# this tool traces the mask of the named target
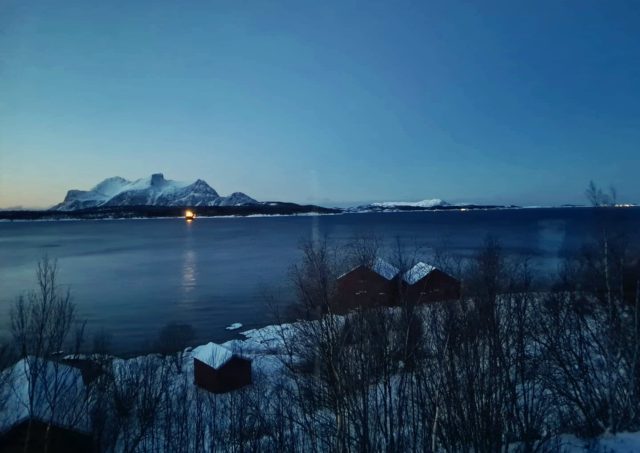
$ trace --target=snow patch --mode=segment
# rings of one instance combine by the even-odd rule
[[[386,208],[403,207],[414,207],[429,208],[437,206],[444,206],[449,204],[440,199],[434,198],[436,199],[427,199],[419,201],[413,202],[394,201],[392,202],[382,202],[372,203],[371,206],[381,207]]]

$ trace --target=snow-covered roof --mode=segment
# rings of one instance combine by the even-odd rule
[[[371,268],[375,272],[382,276],[388,280],[392,279],[399,273],[399,269],[382,259],[376,258]]]
[[[5,400],[5,409],[0,414],[0,433],[31,417],[58,425],[88,432],[88,420],[86,416],[86,400],[85,387],[80,369],[62,363],[33,357],[29,357],[19,361],[10,368],[3,371],[0,381],[4,384],[0,390],[0,398]],[[30,399],[33,406],[33,413],[29,411]]]
[[[403,280],[407,283],[411,285],[416,283],[437,268],[433,266],[422,262],[417,262],[412,268],[405,272],[403,276]]]
[[[208,344],[196,347],[192,352],[193,357],[215,369],[219,368],[229,361],[233,357],[233,353],[228,349],[222,346],[212,342],[208,343]]]
[[[382,259],[376,258],[370,268],[370,269],[383,277],[388,280],[392,279],[399,273],[399,269]],[[359,265],[342,274],[337,278],[340,279],[363,265]]]

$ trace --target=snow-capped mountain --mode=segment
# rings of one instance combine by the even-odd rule
[[[406,207],[425,208],[431,208],[439,206],[448,206],[448,203],[440,199],[428,199],[420,201],[414,202],[382,202],[372,203],[371,206],[386,208]]]
[[[230,195],[226,197],[221,197],[216,201],[215,206],[237,206],[255,204],[258,202],[256,200],[241,192],[235,192]]]
[[[203,206],[237,206],[259,204],[256,200],[240,192],[236,192],[227,197],[222,197],[204,181],[199,179],[192,183],[166,180],[161,172],[146,178],[130,181],[120,177],[114,177],[106,179],[88,191],[78,190],[69,190],[63,202],[50,208],[54,210],[68,211],[103,206],[182,206],[186,207]]]
[[[451,207],[449,203],[440,199],[424,199],[426,200],[411,202],[396,201],[386,202],[376,202],[365,205],[362,205],[346,209],[345,212],[389,212],[413,210],[426,210],[445,209]]]
[[[400,201],[386,202],[377,202],[353,207],[345,208],[342,212],[351,213],[403,212],[414,211],[420,211],[457,210],[461,211],[514,208],[518,208],[518,206],[512,205],[489,205],[462,203],[458,203],[452,204],[440,199],[427,199],[420,201],[416,201],[404,202]]]

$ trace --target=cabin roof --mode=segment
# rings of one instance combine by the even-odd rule
[[[415,284],[434,270],[436,269],[436,267],[422,262],[418,262],[410,269],[403,274],[403,280],[407,283],[411,285]]]
[[[30,356],[19,361],[11,367],[2,371],[9,384],[0,389],[0,400],[4,399],[6,411],[0,414],[0,433],[4,432],[21,422],[30,418],[38,419],[61,426],[66,428],[65,414],[82,412],[84,398],[85,386],[80,370],[60,362]],[[47,398],[56,393],[63,397],[58,404],[58,410],[54,417],[51,413]],[[80,418],[77,425],[74,429],[81,431],[88,430],[84,423],[88,421]],[[29,412],[29,403],[32,399],[33,412]],[[37,370],[32,372],[32,366]]]
[[[193,357],[215,369],[218,369],[228,362],[233,357],[233,353],[228,349],[222,346],[212,342],[209,342],[208,344],[196,347],[192,352]]]
[[[376,258],[372,266],[372,270],[388,280],[392,279],[399,273],[399,269],[382,259]]]
[[[376,258],[371,266],[365,266],[379,275],[388,280],[392,280],[399,273],[399,269],[392,265],[386,261],[380,258]],[[346,272],[339,276],[338,279],[342,278],[363,265],[358,265]]]

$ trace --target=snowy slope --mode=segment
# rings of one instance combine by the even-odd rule
[[[228,451],[244,443],[231,444],[235,439],[228,440],[231,427],[238,428],[233,424],[249,419],[235,415],[234,410],[260,413],[268,422],[273,417],[273,423],[261,423],[260,451],[278,451],[272,429],[281,428],[279,416],[285,407],[291,410],[285,416],[307,413],[309,427],[294,432],[301,451],[324,451],[315,447],[314,438],[329,419],[325,408],[318,406],[316,412],[307,406],[301,408],[297,403],[302,400],[296,393],[300,387],[292,377],[292,367],[299,358],[291,350],[291,344],[301,332],[302,321],[291,324],[271,325],[241,332],[245,339],[235,339],[221,345],[209,343],[184,352],[180,373],[174,365],[174,358],[162,357],[156,354],[125,359],[113,357],[108,377],[117,385],[119,394],[130,398],[121,407],[130,411],[132,416],[120,419],[133,422],[148,420],[149,425],[144,428],[147,434],[138,451],[172,451],[169,446],[178,444],[188,451],[196,451],[187,435],[173,443],[162,437],[181,429],[184,433],[207,432],[207,441],[197,450]],[[92,418],[94,404],[104,402],[104,391],[84,384],[80,370],[60,363],[30,357],[5,370],[11,379],[0,381],[0,400],[5,404],[0,411],[0,433],[33,414],[37,419],[84,432],[92,432]],[[248,393],[235,392],[206,396],[193,382],[194,357],[218,367],[230,359],[235,353],[251,360],[253,386],[247,388]],[[622,432],[614,434],[606,433],[593,439],[581,439],[569,434],[554,435],[538,450],[565,453],[589,452],[628,453],[640,451],[640,432]],[[126,451],[121,442],[124,437],[140,433],[139,429],[119,431],[121,438],[114,443],[114,451]],[[375,403],[382,393],[376,385],[365,394]],[[521,444],[514,442],[501,451],[515,452],[525,451]],[[336,328],[343,328],[346,318],[340,316],[330,316]],[[158,406],[153,405],[152,398],[163,393],[166,397]],[[39,372],[32,378],[30,364],[39,364]],[[166,420],[176,423],[176,431],[167,430]],[[147,407],[158,412],[156,417],[150,416]],[[212,421],[203,428],[197,427],[204,420]],[[165,415],[185,414],[177,420]],[[240,406],[246,401],[257,407]],[[322,321],[314,320],[303,322],[314,324]],[[397,386],[400,381],[394,379],[392,386]],[[31,400],[33,411],[28,411]],[[380,406],[371,404],[373,410]]]
[[[117,176],[106,179],[94,187],[91,191],[92,192],[102,195],[106,198],[110,198],[114,196],[123,190],[126,186],[131,184],[131,182],[123,178]]]
[[[425,200],[414,202],[404,202],[400,201],[396,202],[382,202],[372,203],[371,206],[386,208],[403,207],[410,207],[429,208],[439,206],[446,206],[449,204],[440,199],[425,199]]]
[[[256,200],[240,192],[236,192],[227,197],[222,197],[204,181],[199,179],[192,183],[165,179],[162,173],[157,173],[146,178],[130,181],[120,177],[107,178],[89,191],[75,190],[70,190],[62,203],[56,205],[51,209],[67,211],[102,206],[233,206],[259,204]]]
[[[216,205],[219,206],[237,206],[254,204],[258,203],[256,200],[241,192],[235,192],[230,195],[226,197],[221,197],[217,200]]]
[[[447,208],[452,206],[451,204],[438,198],[426,199],[419,201],[397,201],[375,202],[366,205],[362,205],[345,209],[346,212],[355,212],[359,213],[366,212],[393,212],[407,210],[430,210],[434,209]]]

